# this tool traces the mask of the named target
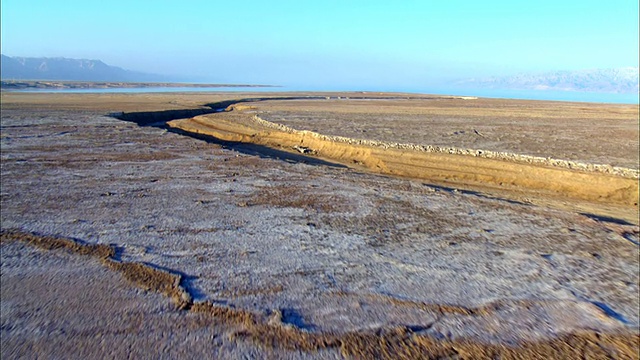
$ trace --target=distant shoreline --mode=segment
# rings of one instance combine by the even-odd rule
[[[325,87],[309,86],[311,87],[282,85],[240,84],[178,83],[170,82],[110,82],[88,81],[38,80],[5,80],[0,80],[0,91],[5,92],[44,92],[55,93],[59,92],[78,93],[147,93],[170,92],[222,92],[226,91],[237,92],[364,92],[380,93],[427,94],[446,96],[464,96],[499,99],[514,99],[540,101],[551,101],[593,103],[628,104],[637,105],[639,101],[638,94],[604,93],[599,93],[580,91],[528,90],[490,89],[478,89],[449,86],[442,87],[400,88],[395,87],[369,88]]]
[[[246,88],[266,88],[279,87],[275,85],[243,84],[211,84],[189,83],[157,82],[119,82],[85,81],[29,80],[1,80],[0,87],[3,90],[18,90],[41,89],[99,89],[122,88],[142,88],[159,87],[172,88],[176,87],[203,88],[219,87],[220,88],[235,88],[239,87]]]

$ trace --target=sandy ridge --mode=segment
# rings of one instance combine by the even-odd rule
[[[254,115],[253,120],[258,124],[262,126],[293,134],[298,134],[310,136],[329,141],[376,147],[387,149],[391,148],[405,150],[462,155],[516,162],[549,166],[582,171],[604,173],[634,179],[640,179],[640,170],[622,167],[617,167],[605,164],[590,164],[566,160],[540,157],[504,152],[497,152],[488,150],[470,149],[464,149],[452,147],[446,147],[405,143],[394,143],[363,139],[359,139],[337,136],[329,136],[306,130],[297,130],[282,124],[275,123],[262,119],[258,115]]]

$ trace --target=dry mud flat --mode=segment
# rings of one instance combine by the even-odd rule
[[[236,98],[240,95],[53,95],[2,94],[2,357],[120,357],[125,354],[171,358],[177,356],[327,358],[354,357],[517,357],[526,358],[591,357],[636,358],[638,353],[638,227],[634,224],[440,188],[426,182],[371,174],[320,159],[247,144],[217,144],[152,126],[142,126],[102,115],[117,112],[204,109],[201,105]],[[91,250],[94,243],[104,245],[104,252]]]
[[[169,121],[168,126],[194,134],[202,134],[222,140],[293,150],[367,171],[428,181],[433,184],[486,192],[512,200],[573,209],[577,211],[615,217],[638,223],[638,183],[639,173],[637,169],[596,163],[587,155],[583,155],[584,161],[574,161],[495,150],[500,144],[484,141],[476,142],[480,148],[468,149],[451,146],[420,145],[414,142],[402,143],[376,140],[390,136],[375,126],[375,122],[398,125],[397,138],[415,140],[416,134],[433,132],[429,123],[406,127],[396,119],[378,120],[372,113],[373,121],[351,114],[363,100],[375,108],[389,99],[352,99],[356,103],[338,104],[326,98],[317,98],[297,106],[300,112],[305,113],[306,106],[323,104],[335,113],[331,117],[341,116],[357,123],[359,127],[369,129],[369,124],[374,123],[368,134],[373,140],[323,134],[315,131],[299,130],[283,124],[287,119],[280,119],[278,123],[264,120],[265,115],[272,117],[271,111],[264,110],[259,101],[247,101],[229,106],[222,112],[197,116],[192,118]],[[552,132],[538,131],[536,143],[526,143],[520,150],[524,152],[539,152],[546,147]],[[459,107],[471,99],[417,99],[428,112],[430,101],[453,100]],[[327,124],[338,121],[311,119],[306,122],[315,127],[324,127],[330,132],[337,132]],[[627,128],[618,128],[611,135],[634,133],[629,125],[637,120],[628,121],[632,111],[625,111]],[[620,151],[615,148],[601,153],[606,156]],[[572,111],[558,106],[557,113],[564,114]],[[638,160],[636,154],[628,154],[627,158]],[[483,116],[487,109],[475,110]],[[566,131],[571,132],[577,125],[573,124]],[[612,125],[606,120],[602,120],[607,128]],[[473,129],[477,136],[488,137]],[[284,101],[297,102],[298,98]],[[515,135],[523,130],[514,129]],[[270,104],[279,102],[267,99]],[[401,107],[394,110],[403,113]],[[591,145],[582,143],[581,148]],[[567,140],[567,149],[572,146]],[[369,107],[359,106],[369,111]],[[625,159],[625,164],[633,161]]]

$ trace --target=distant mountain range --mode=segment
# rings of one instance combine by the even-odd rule
[[[591,92],[624,93],[639,93],[639,67],[625,67],[610,69],[597,69],[574,71],[560,71],[544,73],[531,73],[505,77],[474,78],[458,81],[455,85],[463,87],[476,88],[532,90],[580,91]],[[1,80],[42,80],[77,81],[132,82],[158,82],[177,81],[167,76],[131,71],[118,67],[108,65],[99,60],[61,58],[33,57],[12,57],[1,55]]]
[[[610,69],[596,69],[573,71],[559,71],[555,72],[522,74],[508,77],[494,77],[479,79],[468,79],[460,81],[455,85],[473,87],[503,89],[536,90],[576,91],[595,92],[622,93],[639,93],[639,67],[625,67]]]
[[[1,80],[56,80],[79,81],[141,82],[162,81],[168,81],[167,77],[160,75],[150,74],[126,70],[118,67],[108,65],[99,60],[76,59],[62,58],[54,58],[12,57],[1,55]]]

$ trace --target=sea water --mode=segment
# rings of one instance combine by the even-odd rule
[[[153,93],[194,92],[290,92],[313,91],[342,91],[371,92],[388,92],[422,94],[464,96],[472,96],[490,98],[561,101],[607,103],[640,104],[639,93],[611,93],[568,91],[544,90],[482,89],[444,87],[433,87],[392,88],[386,87],[378,88],[374,87],[364,88],[342,86],[338,87],[324,86],[275,86],[273,87],[157,87],[123,88],[46,89],[2,90],[9,91],[49,93]]]

